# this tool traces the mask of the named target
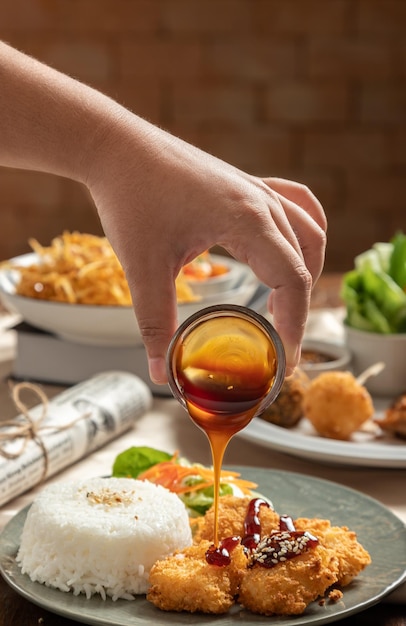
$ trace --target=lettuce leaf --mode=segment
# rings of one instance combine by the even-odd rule
[[[392,241],[393,250],[390,259],[388,272],[394,281],[399,285],[401,289],[406,290],[406,235],[400,232],[395,235]]]
[[[214,500],[214,487],[208,487],[196,491],[179,494],[180,499],[182,500],[189,512],[189,516],[200,516],[205,514],[213,504]],[[220,484],[220,496],[229,495],[233,495],[233,488],[227,484]]]
[[[344,275],[341,290],[341,296],[346,306],[346,324],[351,327],[366,331],[386,334],[406,332],[406,235],[399,233],[388,243],[378,242],[370,249],[357,256],[354,262],[355,268]]]
[[[167,461],[171,459],[172,455],[160,450],[145,446],[139,447],[132,447],[124,451],[117,456],[114,462],[112,470],[112,477],[129,477],[136,478],[142,473],[151,467],[163,461]]]

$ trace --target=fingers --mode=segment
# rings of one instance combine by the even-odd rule
[[[308,187],[300,183],[284,179],[271,177],[264,180],[265,183],[272,189],[294,203],[299,206],[311,216],[323,231],[327,231],[327,220],[321,204],[314,194],[310,190]]]
[[[276,194],[283,208],[283,213],[291,226],[307,267],[311,274],[315,284],[323,268],[325,256],[327,220],[321,204],[307,187],[299,183],[277,178],[269,178],[264,181]]]
[[[326,220],[321,204],[305,186],[280,179],[266,179],[265,182],[276,195],[277,202],[268,201],[270,217],[269,234],[264,240],[263,250],[257,239],[255,248],[248,257],[250,264],[260,279],[273,288],[269,302],[269,308],[273,315],[274,324],[280,335],[285,347],[289,375],[300,360],[300,349],[310,305],[311,289],[321,273],[324,263],[326,243]],[[264,264],[264,259],[268,259],[268,263]]]
[[[278,194],[278,197],[284,209],[285,214],[290,223],[294,225],[294,231],[306,265],[313,279],[314,285],[321,273],[324,265],[326,242],[325,232],[311,216],[300,207],[293,202]]]
[[[272,288],[271,294],[268,305],[273,317],[273,323],[280,336],[285,349],[287,368],[287,375],[292,374],[300,359],[300,349],[305,329],[310,302],[312,283],[312,277],[306,266],[303,257],[296,252],[293,247],[287,245],[284,237],[280,234],[272,233],[272,242],[266,236],[256,241],[255,250],[250,252],[249,263],[260,280]]]

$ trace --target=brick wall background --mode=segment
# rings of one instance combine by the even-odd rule
[[[376,241],[389,239],[398,228],[406,229],[406,0],[2,0],[0,7],[0,38],[45,62],[105,92],[144,117],[208,151],[256,175],[275,175],[304,181],[321,199],[330,222],[326,270],[341,271],[352,267],[353,256]],[[100,233],[100,228],[94,208],[84,188],[77,184],[51,175],[0,168],[0,259],[28,251],[27,238],[34,235],[44,244],[65,228]]]

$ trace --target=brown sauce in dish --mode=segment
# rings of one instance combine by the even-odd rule
[[[233,435],[245,427],[255,415],[263,400],[273,386],[277,365],[275,349],[269,339],[259,327],[244,319],[225,316],[211,320],[195,330],[184,341],[177,354],[176,366],[179,384],[191,418],[200,429],[205,432],[210,444],[213,462],[214,478],[214,511],[215,515],[214,544],[218,545],[218,506],[220,475],[225,450]]]
[[[313,350],[307,350],[303,349],[301,354],[300,365],[307,364],[317,364],[330,362],[336,360],[336,358],[328,354]]]

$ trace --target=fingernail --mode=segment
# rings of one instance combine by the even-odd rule
[[[149,371],[150,377],[153,382],[157,384],[164,384],[168,382],[165,359],[161,357],[155,357],[149,359]]]
[[[301,352],[301,345],[297,345],[292,347],[285,346],[286,364],[286,372],[287,376],[293,373],[300,360]]]

